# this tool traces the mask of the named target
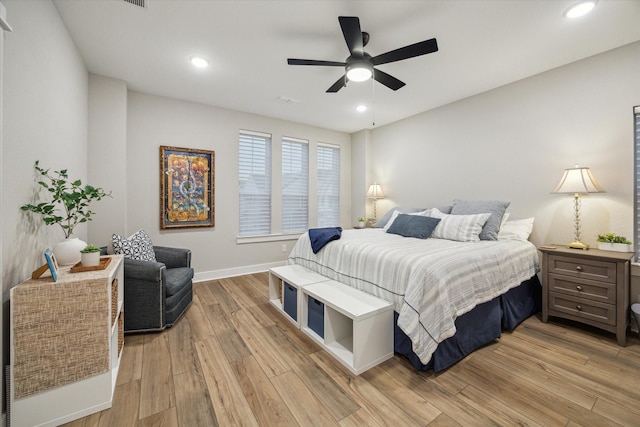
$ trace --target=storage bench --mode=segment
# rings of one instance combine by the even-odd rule
[[[354,374],[358,375],[393,356],[393,305],[389,302],[321,275],[299,265],[290,265],[269,269],[269,300],[283,315],[297,326]]]

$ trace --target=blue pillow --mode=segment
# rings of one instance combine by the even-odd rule
[[[387,231],[387,233],[397,234],[406,237],[411,237],[425,239],[431,235],[436,226],[440,222],[440,218],[427,217],[415,215],[399,214]]]
[[[393,214],[396,210],[400,213],[405,214],[420,212],[425,210],[426,208],[401,207],[394,207],[386,213],[375,223],[374,228],[383,228],[391,218]]]

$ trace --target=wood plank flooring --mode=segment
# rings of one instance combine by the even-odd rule
[[[313,426],[446,426],[528,425],[551,426],[640,426],[640,340],[629,332],[626,348],[617,346],[614,335],[562,320],[543,325],[537,315],[528,319],[512,333],[504,333],[501,339],[481,349],[443,373],[416,372],[403,357],[397,356],[357,377],[351,374],[278,313],[267,301],[268,276],[262,273],[194,284],[194,302],[180,321],[172,328],[161,333],[127,336],[112,408],[72,422],[67,426]]]

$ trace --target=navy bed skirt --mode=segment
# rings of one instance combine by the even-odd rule
[[[394,351],[406,357],[417,370],[432,370],[436,373],[448,368],[478,348],[492,342],[500,337],[502,330],[511,331],[521,322],[541,309],[541,286],[536,274],[532,278],[492,300],[477,306],[471,311],[461,316],[455,320],[456,334],[440,343],[428,364],[422,364],[417,355],[413,352],[411,340],[407,336],[397,325],[398,314],[394,312]]]

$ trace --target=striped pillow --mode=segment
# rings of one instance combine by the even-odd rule
[[[473,242],[481,240],[479,235],[484,225],[492,213],[485,213],[469,215],[451,215],[440,212],[436,207],[431,210],[431,217],[442,219],[440,220],[430,237],[465,242]]]

